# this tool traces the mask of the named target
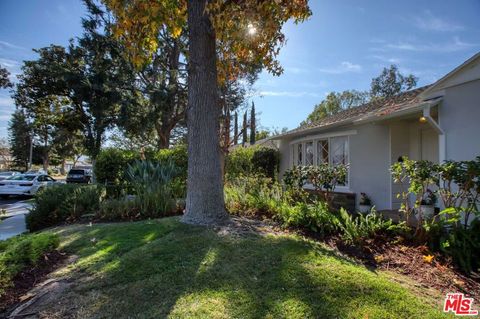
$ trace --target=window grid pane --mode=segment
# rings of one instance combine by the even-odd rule
[[[347,165],[348,163],[348,137],[337,137],[335,138],[331,138],[331,165],[335,166],[336,165],[342,164]],[[340,184],[338,185],[346,186],[347,183],[348,185],[348,171],[347,169],[346,183],[344,184]]]
[[[313,149],[313,142],[307,142],[305,145],[305,165],[313,165],[314,152]]]
[[[326,140],[319,140],[317,143],[317,165],[319,165],[323,163],[327,163],[329,162],[329,158],[328,141]]]
[[[303,165],[303,153],[302,144],[300,143],[298,144],[297,145],[297,164],[298,166]]]

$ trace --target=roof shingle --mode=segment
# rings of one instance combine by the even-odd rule
[[[329,116],[317,121],[297,128],[287,132],[287,134],[306,130],[314,128],[318,128],[349,120],[355,120],[363,117],[378,116],[384,116],[416,104],[423,102],[419,96],[425,90],[431,86],[427,85],[419,88],[404,92],[392,97],[376,99],[370,102],[357,107],[351,108]]]

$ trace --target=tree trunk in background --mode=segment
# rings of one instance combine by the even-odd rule
[[[186,211],[182,220],[187,223],[198,224],[216,224],[228,219],[224,204],[223,181],[221,169],[219,135],[219,119],[221,111],[219,107],[216,62],[216,41],[214,29],[205,10],[207,0],[188,0],[188,14],[189,46],[190,56],[189,63],[188,86],[187,123],[188,133],[188,170]]]
[[[160,149],[165,149],[169,148],[170,143],[171,132],[171,128],[166,126],[167,125],[158,124],[157,126],[156,124],[156,129],[158,138],[157,143],[157,148]]]
[[[60,169],[61,175],[65,175],[66,172],[65,171],[66,160],[67,159],[63,158],[61,163],[61,167]]]

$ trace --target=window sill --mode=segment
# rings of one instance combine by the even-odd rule
[[[349,187],[350,186],[337,186],[334,191],[334,193],[338,192],[339,193],[349,193],[353,194],[353,193]],[[306,184],[302,187],[305,189],[311,190],[315,190],[315,187],[311,184]]]

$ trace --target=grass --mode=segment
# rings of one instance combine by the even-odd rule
[[[387,275],[370,271],[364,267],[341,257],[320,245],[292,235],[242,236],[220,235],[210,229],[181,224],[176,217],[164,219],[131,223],[68,226],[50,230],[61,237],[61,249],[79,256],[78,261],[57,275],[69,276],[74,284],[49,306],[46,313],[56,317],[149,318],[401,318],[443,318],[436,300],[428,300],[389,280]]]

